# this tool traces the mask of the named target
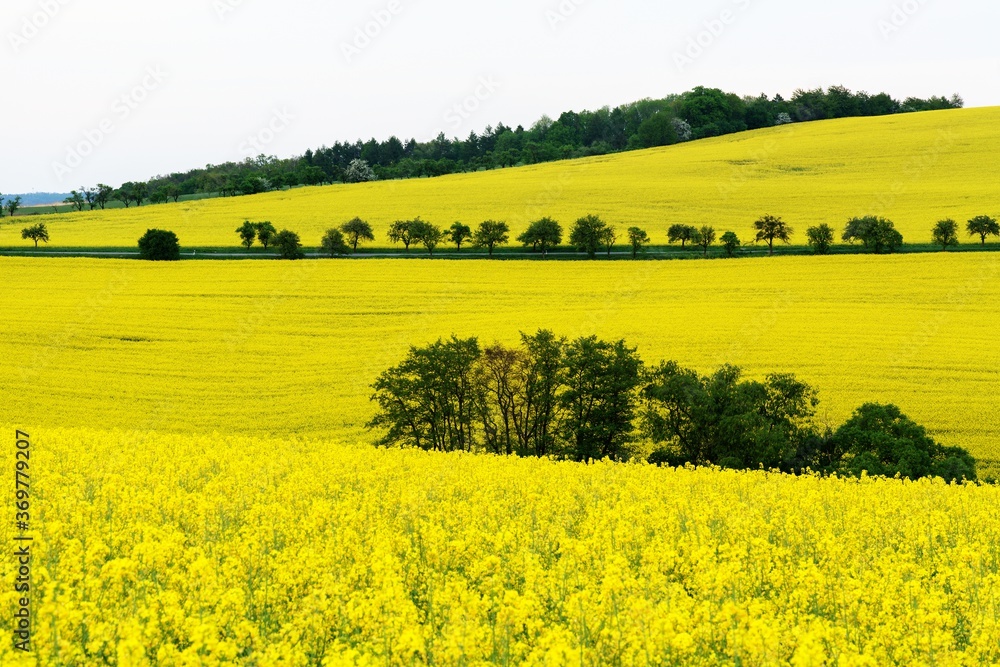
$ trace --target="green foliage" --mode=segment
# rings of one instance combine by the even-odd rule
[[[813,248],[814,253],[819,255],[828,254],[834,241],[835,235],[834,228],[824,223],[817,226],[814,226],[807,229],[807,235],[808,245]]]
[[[754,223],[757,242],[763,241],[767,242],[769,249],[769,254],[773,256],[774,248],[774,241],[779,240],[787,244],[790,242],[793,231],[781,218],[769,215],[765,215]]]
[[[82,211],[84,206],[86,205],[86,199],[83,193],[76,190],[72,190],[69,196],[64,199],[63,202],[70,205],[78,211]]]
[[[299,235],[289,230],[282,230],[275,235],[273,241],[281,259],[292,260],[303,259],[305,256],[302,250],[302,246]]]
[[[506,245],[508,243],[510,230],[507,222],[501,222],[488,220],[481,223],[475,232],[472,240],[475,247],[488,249],[489,257],[493,256],[494,249],[498,246]]]
[[[873,216],[866,216],[861,218],[853,218],[848,222],[842,237],[845,242],[853,243],[860,240],[865,247],[877,254],[884,252],[893,253],[903,245],[903,236],[896,230],[893,222],[885,218]]]
[[[470,227],[460,222],[456,221],[449,229],[448,236],[449,241],[454,244],[460,253],[462,245],[472,239],[472,231]]]
[[[724,467],[744,469],[757,467],[791,469],[800,447],[811,435],[809,424],[818,403],[815,391],[790,375],[771,375],[764,382],[744,381],[739,367],[725,366],[711,376],[704,377],[673,362],[666,362],[652,370],[642,391],[645,405],[648,434],[654,442],[662,445],[651,461],[672,464],[692,463],[697,465],[716,464]]]
[[[985,245],[988,236],[995,236],[1000,237],[1000,225],[996,219],[990,216],[982,215],[969,220],[967,224],[967,231],[970,236],[980,236],[982,245]]]
[[[545,217],[530,224],[527,230],[518,237],[517,241],[526,247],[531,246],[533,250],[542,252],[543,257],[547,256],[549,250],[558,246],[562,243],[563,229],[559,223],[549,217]]]
[[[411,243],[413,242],[411,228],[414,222],[421,222],[419,217],[412,221],[407,221],[401,220],[393,222],[388,231],[387,238],[395,244],[402,242],[406,251],[408,251]]]
[[[626,447],[633,435],[633,422],[637,405],[636,390],[639,386],[642,363],[634,348],[628,348],[624,342],[608,343],[593,336],[573,341],[565,346],[563,368],[563,389],[559,395],[559,403],[563,416],[561,432],[567,447],[566,455],[572,460],[583,461],[607,458],[618,460],[626,458]]]
[[[633,259],[637,258],[638,254],[645,251],[645,248],[649,245],[650,241],[649,237],[646,231],[637,227],[630,227],[627,232],[628,239],[632,249],[632,255]]]
[[[276,241],[277,230],[271,222],[267,221],[263,221],[261,222],[253,223],[257,233],[257,237],[265,250],[267,250],[272,242]]]
[[[814,389],[791,374],[770,374],[762,381],[744,379],[739,368],[727,365],[707,377],[669,361],[646,371],[636,351],[623,341],[609,342],[590,336],[568,342],[543,329],[533,336],[522,334],[520,345],[512,348],[496,343],[481,350],[477,340],[453,338],[420,348],[414,346],[401,364],[384,372],[373,386],[379,411],[368,427],[387,430],[380,444],[410,446],[447,451],[485,451],[501,455],[554,456],[576,461],[629,458],[637,439],[656,448],[648,461],[668,465],[715,465],[736,469],[772,469],[795,473],[811,471],[849,475],[868,474],[917,478],[936,475],[950,481],[976,478],[976,462],[965,450],[940,446],[895,406],[864,405],[836,432],[817,426],[818,397]]]
[[[949,247],[959,245],[958,233],[959,229],[957,222],[951,219],[945,219],[936,223],[932,233],[932,243],[940,245],[944,251]]]
[[[865,472],[871,475],[893,477],[897,475],[913,479],[930,476],[943,477],[946,481],[976,480],[976,461],[963,449],[943,447],[928,436],[925,429],[912,421],[895,405],[866,404],[857,410],[849,421],[837,430],[833,438],[835,448],[844,453],[838,471],[855,476]]]
[[[145,185],[159,200],[200,193],[228,196],[247,195],[298,185],[318,185],[337,182],[357,183],[375,180],[429,177],[619,152],[789,123],[831,118],[883,115],[922,110],[963,107],[961,98],[906,99],[903,104],[886,94],[854,93],[842,87],[796,91],[790,99],[763,96],[744,98],[717,89],[700,87],[660,99],[645,99],[613,108],[563,113],[555,121],[545,118],[526,129],[498,124],[463,140],[447,138],[443,133],[431,141],[401,140],[394,136],[382,141],[339,142],[284,159],[264,155],[238,162],[230,162],[154,178]],[[123,200],[127,206],[134,202],[131,197]]]
[[[175,261],[180,259],[180,247],[177,235],[170,231],[154,229],[150,229],[139,239],[138,244],[141,259],[155,261]]]
[[[241,244],[249,250],[252,246],[257,236],[257,229],[254,224],[249,221],[245,221],[242,226],[236,229],[236,233],[241,237]]]
[[[39,223],[23,229],[21,233],[22,239],[29,239],[33,241],[36,249],[40,240],[48,244],[49,240],[49,236],[46,225],[43,223]]]
[[[738,236],[733,231],[727,231],[720,239],[725,253],[727,257],[734,257],[736,253],[742,246],[742,244]]]
[[[570,243],[582,252],[586,252],[591,259],[595,258],[598,251],[607,239],[609,226],[599,217],[595,215],[588,215],[577,220],[570,233]]]
[[[716,232],[714,228],[710,226],[703,226],[697,230],[691,240],[696,245],[703,249],[703,254],[706,258],[709,250],[716,240]]]
[[[472,451],[476,445],[474,430],[481,403],[478,399],[480,392],[474,383],[474,365],[481,355],[476,338],[460,339],[453,336],[449,341],[440,340],[423,348],[411,347],[406,359],[399,365],[381,374],[374,384],[372,400],[378,404],[379,411],[369,424],[369,428],[384,428],[388,431],[379,443],[387,446],[398,445],[440,451]]]
[[[22,200],[21,196],[14,196],[16,197],[9,198],[5,201],[4,205],[10,217],[14,217],[16,213],[21,207]]]
[[[412,241],[422,244],[428,251],[431,256],[433,256],[433,250],[448,236],[440,228],[430,223],[418,219],[410,223],[410,234]]]
[[[374,231],[371,225],[367,222],[356,216],[355,218],[343,224],[340,229],[346,235],[347,241],[350,245],[353,252],[356,252],[360,241],[375,241]]]
[[[674,122],[675,118],[668,112],[660,111],[641,123],[638,129],[638,144],[644,148],[665,146],[677,143],[679,139]]]
[[[680,242],[683,250],[687,243],[693,241],[698,231],[694,226],[682,224],[673,224],[668,231],[668,243],[672,244]]]
[[[323,252],[328,253],[332,257],[347,255],[351,251],[341,230],[334,228],[327,230],[321,241],[321,248]]]

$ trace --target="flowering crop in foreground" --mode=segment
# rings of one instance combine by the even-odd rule
[[[14,655],[9,641],[0,642],[0,663],[7,665],[409,665],[413,664],[644,665],[982,665],[1000,662],[1000,521],[996,512],[1000,489],[925,481],[825,479],[706,469],[671,469],[607,463],[584,464],[345,446],[331,442],[43,429],[32,433],[36,486],[35,657]],[[14,608],[11,568],[2,569],[0,607]],[[4,502],[0,538],[10,544],[13,518]]]

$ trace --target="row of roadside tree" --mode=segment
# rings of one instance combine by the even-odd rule
[[[414,246],[423,247],[431,256],[443,244],[453,245],[458,252],[469,246],[487,251],[491,258],[497,249],[510,244],[512,231],[506,221],[486,220],[474,229],[459,221],[445,229],[419,218],[395,221],[387,230],[386,239],[408,251]],[[620,242],[625,242],[634,259],[647,250],[652,240],[646,230],[632,225],[622,235],[618,228],[596,215],[587,215],[577,220],[572,227],[568,238],[569,246],[594,258],[604,253],[610,257]],[[903,237],[891,220],[876,216],[850,218],[840,235],[842,241],[849,244],[859,243],[876,254],[897,252],[904,245]],[[716,243],[727,257],[736,256],[745,244],[732,230],[720,234],[710,225],[675,224],[668,229],[668,244],[680,244],[680,249],[699,248],[706,257]],[[334,256],[357,252],[359,246],[376,240],[375,230],[369,222],[357,217],[340,226],[327,231],[321,242],[322,251]],[[564,229],[560,223],[548,216],[530,223],[526,231],[515,238],[518,243],[545,257],[564,243]],[[776,243],[791,244],[794,229],[780,217],[766,215],[755,221],[753,243],[765,243],[772,255]],[[277,232],[271,222],[246,222],[236,230],[248,251],[258,241],[266,250]],[[825,223],[807,228],[806,236],[807,243],[816,255],[829,253],[834,247],[837,231]],[[991,216],[982,215],[969,219],[964,230],[985,245],[990,236],[1000,237],[1000,224]],[[932,231],[933,243],[945,249],[959,244],[960,228],[956,221],[948,219],[937,222]]]

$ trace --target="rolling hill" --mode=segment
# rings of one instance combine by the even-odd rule
[[[672,223],[711,224],[719,231],[732,230],[748,241],[754,219],[765,213],[783,216],[798,232],[794,242],[803,243],[805,228],[824,221],[839,229],[851,215],[877,214],[892,218],[909,242],[928,242],[934,222],[951,216],[962,223],[975,215],[1000,213],[1000,196],[996,175],[1000,169],[1000,106],[795,124],[649,150],[485,172],[422,179],[302,188],[253,196],[185,202],[128,209],[41,216],[31,220],[48,223],[54,247],[131,247],[146,229],[156,227],[174,230],[185,247],[239,246],[235,228],[244,220],[271,220],[277,227],[298,231],[307,246],[317,246],[324,230],[359,215],[377,227],[377,247],[388,247],[384,231],[393,220],[419,216],[445,228],[457,219],[473,226],[484,219],[508,220],[516,236],[530,220],[549,215],[567,227],[582,214],[597,213],[623,229],[634,224],[646,228],[655,244],[666,243],[666,230]],[[0,227],[0,247],[22,247],[30,244],[19,237],[24,221],[6,219]]]

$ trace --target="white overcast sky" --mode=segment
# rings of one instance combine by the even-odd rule
[[[462,137],[496,123],[531,125],[538,117],[662,96],[703,84],[743,94],[789,94],[796,88],[843,84],[855,90],[886,91],[898,97],[961,93],[969,106],[1000,105],[1000,60],[996,43],[1000,4],[995,0],[711,0],[706,2],[635,0],[384,0],[341,2],[306,0],[4,0],[0,15],[0,77],[4,82],[0,192],[63,191],[101,181],[111,184],[267,153],[285,157],[338,140],[397,137],[428,140],[441,130]],[[348,57],[344,50],[379,12],[385,24],[370,41]],[[676,59],[698,37],[705,46],[693,61],[679,66]],[[460,116],[452,108],[478,93],[473,112]]]

